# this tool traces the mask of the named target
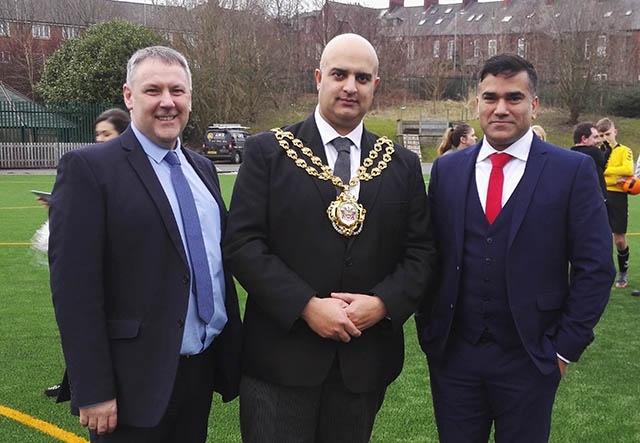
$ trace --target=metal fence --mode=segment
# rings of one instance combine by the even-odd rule
[[[47,142],[70,143],[91,143],[94,139],[94,120],[103,111],[112,107],[111,105],[89,104],[58,104],[52,103],[40,104],[32,102],[8,101],[0,100],[0,142],[35,143]]]
[[[32,168],[39,169],[56,168],[59,160],[61,156],[70,151],[85,145],[87,143],[66,143],[44,142],[42,143],[0,143],[0,169],[21,169]]]

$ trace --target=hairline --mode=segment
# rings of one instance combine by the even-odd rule
[[[147,59],[159,60],[168,65],[177,65],[183,68],[188,80],[188,86],[191,91],[192,87],[192,74],[187,61],[183,55],[174,49],[162,46],[152,46],[137,50],[127,62],[126,83],[127,85],[132,86],[135,75],[140,64]]]

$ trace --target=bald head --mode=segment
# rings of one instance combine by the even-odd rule
[[[323,51],[320,61],[320,70],[324,70],[327,65],[327,59],[330,59],[336,52],[341,53],[353,51],[370,57],[374,64],[374,76],[377,76],[379,63],[375,49],[369,41],[360,35],[352,33],[345,34],[341,34],[330,40]]]

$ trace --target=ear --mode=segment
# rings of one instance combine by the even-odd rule
[[[535,119],[537,116],[537,114],[539,106],[539,97],[537,96],[535,96],[532,102],[532,119]]]
[[[132,110],[133,108],[132,92],[129,86],[125,83],[123,86],[123,91],[124,101],[126,106],[128,110]]]
[[[315,77],[317,90],[321,89],[320,88],[320,84],[322,80],[322,72],[319,70],[321,69],[315,69],[314,74]]]

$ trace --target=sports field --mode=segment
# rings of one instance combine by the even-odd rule
[[[68,403],[58,404],[43,395],[44,388],[60,381],[64,368],[48,285],[48,273],[44,257],[31,249],[30,240],[36,230],[46,220],[46,213],[29,191],[33,189],[51,191],[54,179],[53,175],[0,175],[0,443],[84,442],[87,437],[86,432],[68,412]],[[596,331],[596,340],[578,363],[572,364],[567,375],[561,384],[554,412],[551,441],[559,443],[623,443],[640,442],[640,297],[631,297],[632,288],[640,288],[640,197],[630,197],[630,240],[631,253],[630,285],[628,289],[613,289],[609,305]],[[405,368],[400,377],[390,388],[374,429],[372,442],[437,442],[430,401],[426,363],[416,341],[414,323],[410,320],[405,327],[407,338]],[[240,442],[237,403],[223,404],[216,397],[210,422],[209,442]],[[225,197],[228,202],[235,176],[222,176],[221,180]],[[240,290],[242,301],[246,295]]]

